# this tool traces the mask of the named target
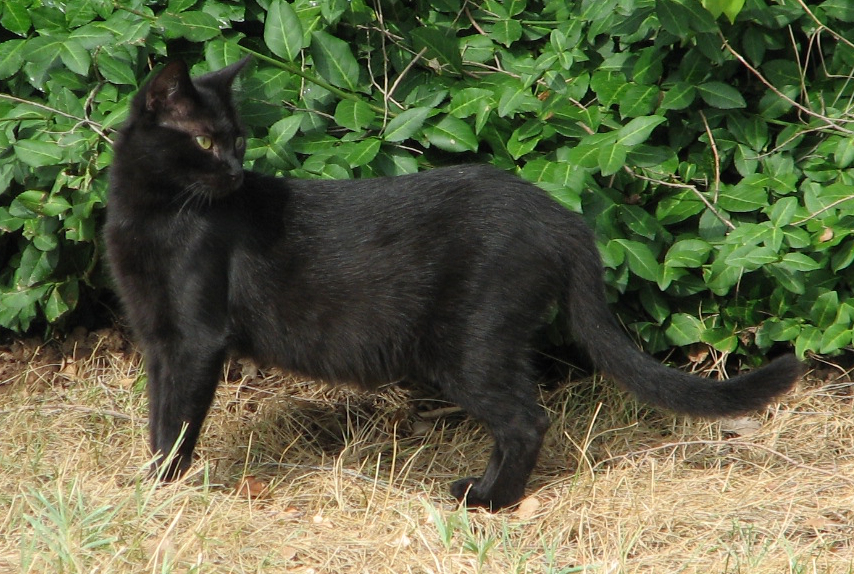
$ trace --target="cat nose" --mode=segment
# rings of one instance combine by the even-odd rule
[[[242,167],[233,167],[228,170],[227,177],[229,183],[236,187],[242,184],[243,179],[244,175]]]

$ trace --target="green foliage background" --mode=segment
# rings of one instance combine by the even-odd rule
[[[18,331],[66,326],[106,290],[99,226],[105,202],[112,133],[126,116],[126,103],[153,68],[170,58],[183,57],[197,73],[220,67],[250,53],[256,56],[240,86],[243,114],[251,134],[246,161],[255,170],[312,178],[360,178],[407,173],[443,164],[486,161],[541,185],[569,209],[582,212],[596,229],[618,313],[650,352],[702,342],[722,352],[747,355],[781,342],[794,344],[799,353],[833,353],[852,344],[854,235],[854,116],[854,4],[848,0],[482,0],[249,0],[242,2],[219,0],[4,0],[0,16],[0,327]]]

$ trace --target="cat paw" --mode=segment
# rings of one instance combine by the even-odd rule
[[[464,504],[469,508],[483,508],[493,512],[516,505],[524,497],[524,483],[494,486],[488,493],[482,492],[481,479],[473,477],[467,477],[453,482],[450,488],[451,494],[460,502]]]
[[[490,499],[479,495],[477,487],[479,482],[478,478],[474,477],[467,477],[453,482],[450,487],[451,494],[460,502],[465,504],[468,508],[485,508],[489,510],[494,509]]]

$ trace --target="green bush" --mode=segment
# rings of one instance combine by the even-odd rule
[[[851,284],[854,255],[854,122],[854,2],[781,0],[483,0],[383,1],[351,0],[173,0],[165,3],[140,0],[6,0],[0,9],[0,231],[0,326],[17,331],[64,324],[81,302],[98,296],[105,284],[98,227],[105,201],[112,132],[125,119],[127,100],[153,68],[170,58],[184,57],[197,73],[221,67],[248,53],[256,56],[240,87],[244,117],[251,133],[246,163],[256,170],[312,178],[359,178],[407,173],[441,164],[485,161],[539,184],[568,208],[583,213],[596,229],[618,312],[650,352],[702,342],[724,353],[746,354],[789,342],[801,353],[833,353],[851,344],[854,307]]]

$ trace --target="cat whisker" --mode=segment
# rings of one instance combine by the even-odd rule
[[[210,199],[210,194],[206,193],[202,191],[204,186],[201,182],[196,181],[185,187],[174,199],[175,202],[183,199],[183,202],[178,211],[179,215],[183,213],[187,209],[194,207],[201,207],[206,196]]]

